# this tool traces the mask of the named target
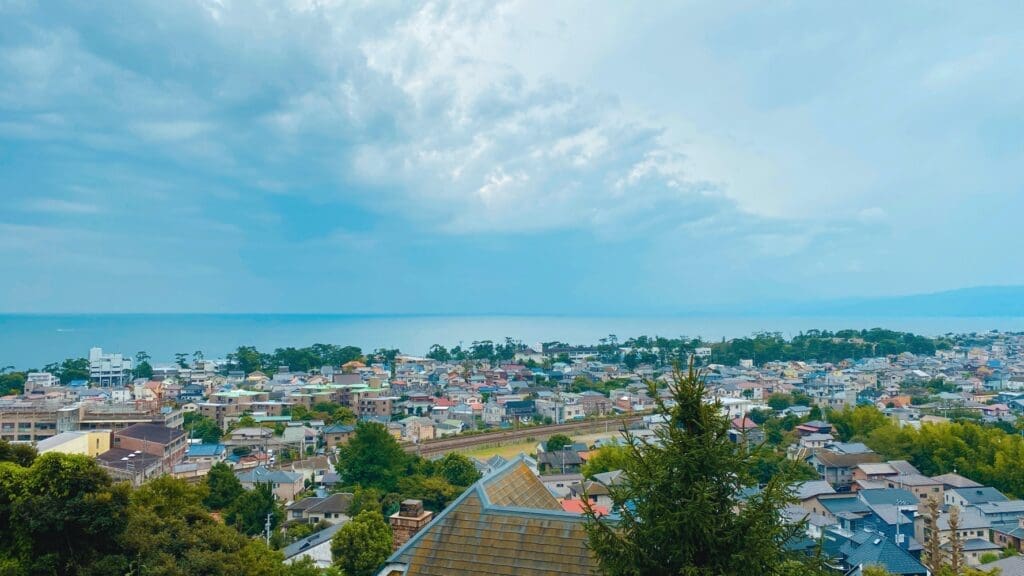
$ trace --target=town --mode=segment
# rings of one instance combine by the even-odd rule
[[[782,512],[803,534],[786,542],[795,552],[822,549],[838,574],[874,564],[894,574],[934,574],[942,561],[1024,575],[1023,549],[1024,485],[1016,471],[994,472],[981,447],[967,444],[968,456],[920,454],[908,458],[899,438],[959,422],[1020,440],[1019,416],[1024,412],[1024,335],[997,332],[928,338],[883,330],[804,333],[788,341],[775,333],[711,344],[696,339],[632,338],[621,342],[613,335],[593,345],[476,342],[465,350],[434,345],[424,356],[324,345],[265,354],[244,346],[220,361],[181,353],[172,364],[151,363],[147,354],[126,355],[93,348],[87,356],[26,373],[6,371],[2,381],[8,394],[0,399],[0,439],[10,446],[32,446],[38,452],[88,456],[111,478],[137,487],[167,477],[214,487],[230,475],[243,490],[270,492],[262,507],[235,525],[245,534],[262,537],[281,551],[283,561],[327,569],[337,563],[335,537],[362,509],[376,507],[385,514],[391,534],[386,551],[368,574],[433,573],[427,564],[458,554],[468,543],[450,535],[459,523],[486,521],[487,514],[512,514],[522,526],[538,522],[537,531],[563,542],[556,552],[531,555],[536,566],[582,574],[595,566],[586,549],[585,512],[615,515],[611,487],[624,478],[618,467],[627,441],[652,439],[667,420],[658,408],[672,405],[671,379],[690,361],[702,375],[706,401],[730,421],[729,440],[758,453],[758,467],[740,499],[754,497],[774,475],[793,474],[793,499]],[[418,480],[380,481],[380,471],[353,470],[356,446],[379,452],[390,443],[431,470]],[[494,534],[474,534],[469,539],[506,539],[509,544],[472,560],[473,570],[523,554],[495,519]],[[229,518],[231,501],[212,506]]]

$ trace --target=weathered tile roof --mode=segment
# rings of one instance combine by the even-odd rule
[[[513,575],[525,574],[555,576],[597,574],[597,564],[587,547],[585,517],[565,511],[528,467],[523,458],[519,456],[472,486],[422,530],[391,556],[381,574],[404,574],[408,576]]]

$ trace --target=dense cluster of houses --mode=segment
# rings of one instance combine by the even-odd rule
[[[32,442],[41,450],[88,454],[114,475],[138,483],[161,473],[199,480],[217,462],[228,462],[246,487],[270,482],[291,519],[336,526],[346,521],[350,495],[330,494],[338,482],[330,457],[354,433],[353,425],[308,417],[324,406],[346,406],[359,420],[380,422],[399,441],[416,443],[473,430],[528,424],[563,423],[590,417],[649,411],[655,403],[644,383],[648,379],[666,381],[672,376],[662,367],[603,362],[583,348],[571,348],[571,354],[560,350],[522,350],[510,363],[450,362],[400,355],[390,365],[355,362],[301,373],[282,367],[272,373],[225,371],[221,362],[199,360],[192,367],[156,366],[151,380],[123,378],[130,361],[92,351],[98,365],[95,379],[63,384],[47,373],[31,373],[24,394],[0,398],[0,437],[13,442]],[[916,426],[955,410],[972,411],[985,420],[1013,419],[1024,410],[1024,362],[1020,357],[1021,336],[993,333],[977,344],[939,351],[933,356],[900,355],[830,363],[806,361],[704,365],[709,401],[717,401],[731,421],[730,436],[737,442],[761,442],[764,433],[749,416],[754,409],[769,410],[772,395],[787,394],[805,401],[775,411],[800,417],[797,443],[789,448],[789,457],[808,462],[822,478],[798,487],[799,503],[786,511],[790,517],[809,521],[808,542],[823,537],[838,568],[849,570],[875,562],[898,574],[924,574],[920,559],[921,542],[934,530],[946,545],[950,507],[959,507],[966,559],[976,565],[984,554],[1010,547],[1020,549],[1024,534],[1024,504],[955,474],[929,478],[904,461],[885,462],[863,444],[838,442],[828,421],[807,419],[812,410],[873,404],[903,425]],[[486,480],[472,489],[479,514],[527,514],[519,508],[538,507],[537,517],[549,519],[566,534],[576,533],[583,493],[599,511],[611,509],[606,487],[620,480],[617,472],[586,480],[580,469],[597,446],[575,445],[549,452],[542,442],[533,456],[477,462]],[[391,520],[400,540],[390,575],[416,563],[412,545],[420,531],[451,515],[447,509],[436,518],[410,502]],[[205,415],[228,433],[215,445],[188,438],[182,428],[184,413]],[[321,559],[330,535],[319,534],[300,545],[295,553]],[[938,497],[944,508],[936,527],[921,512],[922,501]],[[533,496],[497,498],[490,489],[507,481]],[[285,465],[277,459],[283,449],[299,456]],[[318,497],[299,499],[295,496],[310,488],[319,489]],[[639,435],[660,424],[649,415]],[[457,508],[474,497],[467,496],[456,503]]]
[[[1007,547],[1021,552],[1021,529],[1024,524],[1024,501],[1010,499],[994,488],[981,485],[955,472],[929,478],[905,460],[885,461],[863,444],[826,440],[822,445],[790,452],[791,456],[806,461],[819,473],[821,479],[800,484],[796,489],[797,503],[786,510],[786,515],[794,521],[807,520],[808,539],[793,545],[813,547],[820,541],[839,568],[854,571],[858,565],[879,564],[894,574],[926,574],[927,570],[920,560],[923,544],[929,538],[936,537],[946,554],[950,553],[951,539],[950,515],[959,516],[958,535],[963,543],[964,559],[968,565],[980,566],[984,554],[999,554]],[[802,439],[819,436],[831,436],[831,426],[826,422],[809,422],[797,429]],[[928,504],[932,498],[940,504],[937,525],[932,524]]]

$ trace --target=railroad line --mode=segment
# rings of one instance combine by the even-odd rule
[[[625,418],[614,418],[566,423],[562,424],[530,427],[473,435],[459,435],[426,441],[418,444],[407,443],[402,446],[407,453],[418,454],[424,457],[429,457],[453,451],[459,451],[477,447],[504,445],[531,438],[541,441],[556,434],[590,433],[604,431],[613,432],[622,429],[623,421],[627,426],[642,420],[642,416],[633,416]]]

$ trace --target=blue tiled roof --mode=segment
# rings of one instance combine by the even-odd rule
[[[823,498],[819,500],[824,508],[833,514],[838,514],[843,512],[862,513],[866,513],[870,511],[869,507],[855,496],[839,498]]]
[[[883,488],[879,489],[865,489],[858,491],[859,497],[865,502],[871,505],[880,505],[884,504],[895,505],[899,504],[906,505],[916,504],[918,501],[917,497],[909,491],[901,488]]]
[[[221,444],[193,444],[188,447],[186,456],[191,457],[209,457],[218,456],[224,453],[227,448]]]
[[[851,566],[859,566],[877,565],[896,575],[923,575],[927,573],[926,568],[908,552],[897,545],[881,534],[872,534],[860,544],[853,548],[846,558],[846,563]]]

